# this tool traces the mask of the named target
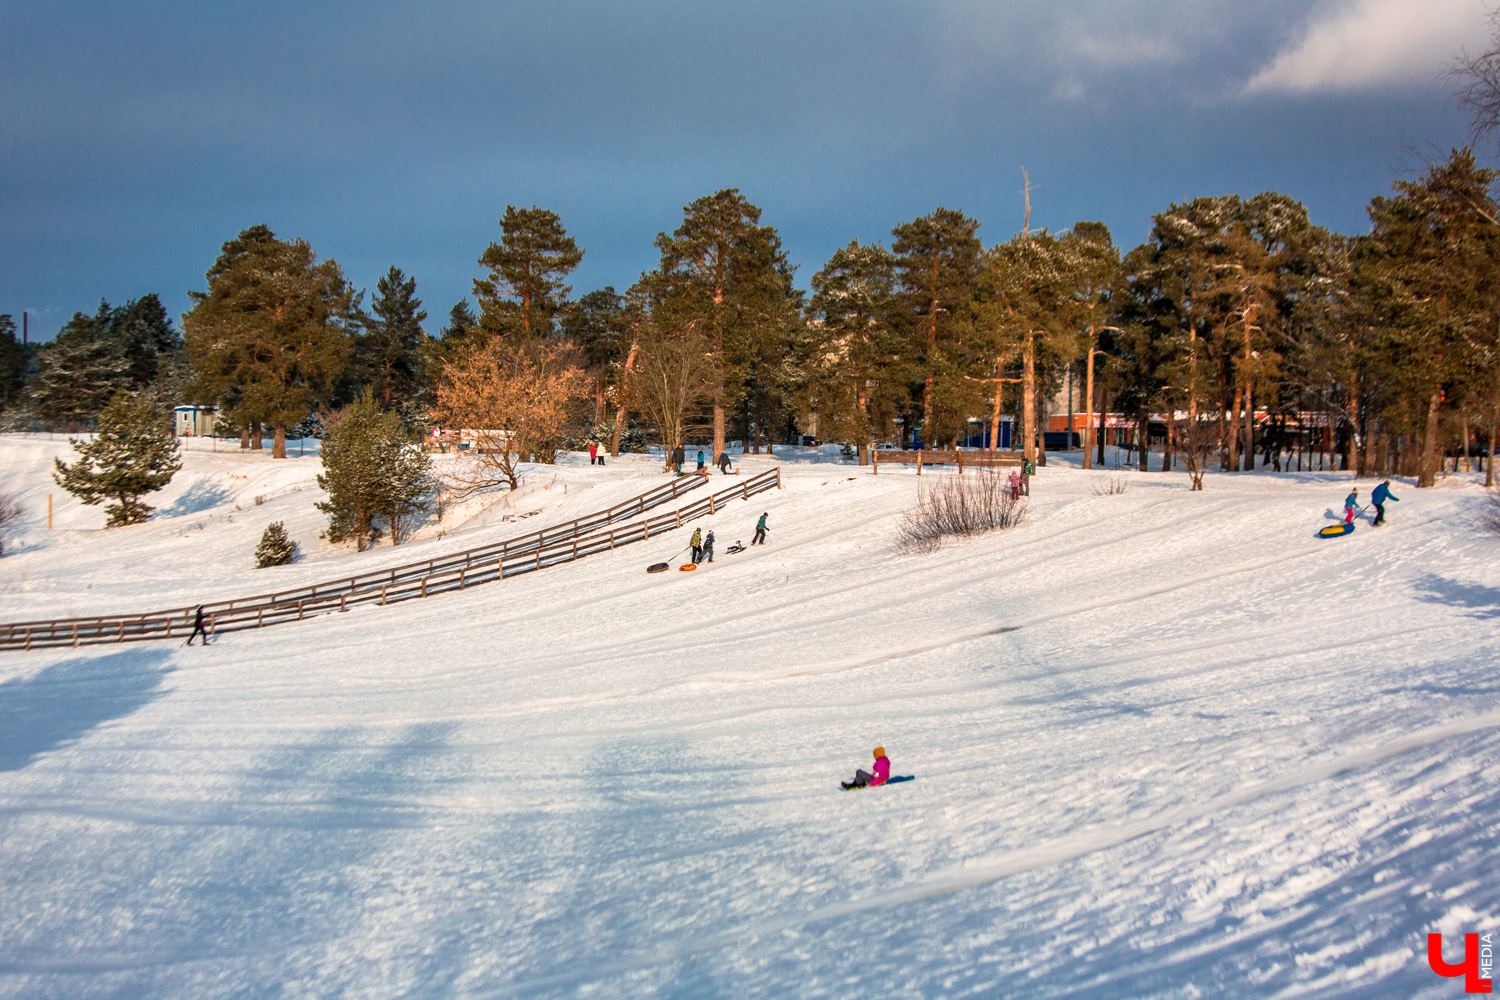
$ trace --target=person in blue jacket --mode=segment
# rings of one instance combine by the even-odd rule
[[[1389,490],[1389,481],[1385,480],[1374,489],[1372,496],[1372,502],[1377,513],[1373,526],[1383,525],[1385,516],[1384,504],[1388,501],[1400,501]]]
[[[751,543],[752,546],[756,544],[765,544],[765,539],[767,530],[767,522],[768,512],[761,515],[757,522],[755,533]]]
[[[1345,524],[1352,523],[1355,516],[1355,512],[1358,507],[1358,492],[1355,488],[1347,497],[1345,503]]]

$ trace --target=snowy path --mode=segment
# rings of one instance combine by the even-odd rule
[[[1141,475],[1125,496],[1092,497],[1088,473],[1054,467],[1038,478],[1032,518],[1015,531],[914,558],[893,554],[892,525],[917,485],[910,475],[791,466],[783,490],[711,522],[723,549],[769,510],[772,543],[689,574],[645,575],[688,534],[452,597],[228,637],[209,650],[154,647],[5,656],[0,668],[0,996],[931,997],[1455,996],[1454,984],[1426,970],[1424,933],[1500,927],[1500,679],[1500,542],[1471,530],[1477,491],[1452,480],[1430,492],[1398,487],[1392,526],[1326,542],[1312,535],[1347,484],[1338,476],[1211,477],[1207,494],[1189,495],[1180,476]],[[912,784],[846,795],[836,787],[880,742]],[[40,546],[25,556],[79,602],[99,564]]]

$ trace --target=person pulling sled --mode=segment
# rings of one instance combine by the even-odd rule
[[[856,788],[873,787],[886,783],[890,776],[890,762],[886,755],[883,747],[876,747],[873,752],[874,756],[873,774],[858,768],[852,782],[841,782],[841,786],[846,790]]]
[[[1395,497],[1389,490],[1389,480],[1386,480],[1376,486],[1372,494],[1372,503],[1376,511],[1376,516],[1372,526],[1380,526],[1385,523],[1385,511],[1384,506],[1387,501],[1399,502],[1399,498]]]
[[[690,540],[691,554],[691,561],[693,565],[697,565],[700,561],[702,554],[702,534],[701,529],[695,528]]]

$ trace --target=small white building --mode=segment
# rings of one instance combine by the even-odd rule
[[[216,407],[208,406],[181,405],[174,408],[174,433],[179,437],[191,437],[212,436],[216,423]]]

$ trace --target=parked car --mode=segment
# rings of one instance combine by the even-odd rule
[[[802,446],[815,447],[821,445],[821,441],[812,435],[803,434],[799,436],[798,443]]]
[[[1049,431],[1044,434],[1046,451],[1059,451],[1070,450],[1081,447],[1081,434],[1077,432],[1057,431]]]

